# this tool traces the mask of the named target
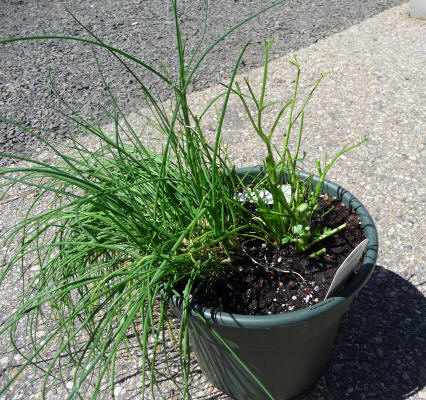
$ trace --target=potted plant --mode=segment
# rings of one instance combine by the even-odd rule
[[[180,316],[177,341],[183,384],[178,385],[182,398],[189,398],[190,345],[194,348],[202,367],[214,384],[236,398],[289,398],[309,386],[326,365],[340,318],[373,271],[377,253],[377,235],[369,213],[349,192],[326,180],[327,173],[339,156],[362,144],[365,140],[344,148],[327,164],[316,163],[317,176],[299,171],[297,164],[304,156],[300,149],[305,107],[323,76],[318,81],[305,101],[298,104],[299,63],[295,57],[291,62],[297,71],[294,92],[269,124],[263,121],[262,112],[274,104],[264,104],[270,43],[266,42],[263,82],[259,97],[246,79],[246,92],[234,78],[249,42],[242,49],[223,94],[214,98],[198,116],[193,112],[187,101],[188,87],[199,65],[213,48],[239,26],[282,2],[275,3],[232,28],[200,54],[206,26],[195,52],[187,58],[180,28],[176,1],[172,1],[179,63],[178,77],[174,80],[167,71],[161,72],[120,50],[107,45],[85,28],[94,40],[71,37],[51,36],[4,39],[0,45],[20,40],[55,39],[79,41],[106,49],[117,58],[140,85],[151,113],[141,118],[164,137],[162,149],[153,149],[135,132],[110,91],[99,65],[99,72],[114,104],[110,114],[114,127],[112,136],[70,108],[70,117],[82,131],[96,136],[102,145],[94,151],[86,147],[77,135],[65,143],[51,143],[40,137],[60,161],[52,164],[8,154],[1,156],[27,162],[0,170],[6,193],[22,183],[34,188],[34,199],[24,219],[2,236],[11,253],[0,277],[1,283],[17,265],[22,264],[23,295],[21,303],[0,329],[0,333],[10,332],[14,348],[26,359],[21,367],[12,373],[0,392],[4,393],[27,366],[44,362],[43,396],[51,381],[65,376],[72,381],[68,398],[79,398],[89,389],[94,397],[100,394],[107,378],[113,396],[115,381],[117,352],[125,346],[131,333],[141,352],[143,398],[147,379],[153,396],[158,388],[158,352],[163,349],[172,310]],[[328,269],[320,262],[326,257],[336,257],[329,245],[347,231],[347,222],[326,226],[335,209],[342,210],[341,202],[346,203],[346,219],[359,217],[364,235],[371,241],[359,270],[341,290],[326,300],[320,290],[316,296],[313,268]],[[237,312],[220,311],[221,304],[211,306],[217,292],[230,294],[247,281],[247,273],[259,275],[262,282],[276,282],[281,289],[304,291],[308,297],[302,309],[293,312],[293,305],[283,303],[268,315],[242,315]],[[230,161],[223,144],[222,129],[230,95],[239,97],[256,134],[265,143],[266,155],[262,166],[238,170]],[[131,69],[131,62],[140,65],[164,81],[174,90],[175,98],[170,113]],[[211,143],[203,134],[202,119],[211,107],[218,107],[215,139]],[[24,350],[15,345],[18,327],[27,323],[32,348]],[[277,149],[271,140],[285,117],[288,122],[282,133],[282,145]],[[29,274],[25,264],[36,261],[40,268],[35,277]],[[41,325],[48,325],[48,334],[42,337],[38,334]],[[7,121],[36,136],[36,130]],[[259,286],[255,278],[241,293]],[[33,213],[47,199],[49,207]],[[53,352],[47,362],[42,355],[48,351]],[[65,367],[62,361],[65,353],[70,361]],[[295,145],[291,148],[291,138],[296,131]],[[342,258],[352,249],[344,248]],[[255,306],[254,314],[264,312]]]

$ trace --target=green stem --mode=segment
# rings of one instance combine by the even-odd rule
[[[321,235],[316,239],[306,246],[305,250],[309,249],[311,247],[315,244],[345,229],[346,227],[346,223],[345,223],[327,232],[326,233]]]

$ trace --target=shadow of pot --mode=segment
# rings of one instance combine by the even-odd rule
[[[350,310],[342,319],[329,366],[318,381],[306,392],[297,397],[297,400],[308,400],[321,397],[338,400],[379,399],[400,400],[410,398],[426,386],[426,318],[426,298],[417,287],[399,275],[380,266],[376,266],[373,274],[366,286],[365,290],[361,291],[353,303]]]

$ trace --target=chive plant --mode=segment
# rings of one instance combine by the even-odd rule
[[[36,36],[2,40],[0,45],[25,40],[72,40],[108,50],[138,82],[150,111],[144,120],[164,137],[161,151],[152,150],[132,127],[109,88],[93,50],[101,78],[112,100],[113,108],[108,114],[114,128],[113,135],[108,134],[99,126],[81,117],[54,88],[67,110],[66,115],[79,131],[95,136],[102,145],[93,151],[80,141],[77,135],[64,144],[45,141],[35,128],[28,128],[2,117],[6,121],[35,136],[49,147],[60,161],[56,164],[4,153],[0,156],[23,162],[0,170],[3,186],[3,197],[16,186],[25,185],[34,188],[34,198],[23,220],[1,236],[10,253],[0,276],[2,283],[14,269],[21,265],[23,291],[21,303],[0,328],[0,335],[9,331],[12,345],[25,360],[10,376],[0,393],[5,393],[21,373],[31,364],[39,367],[45,376],[42,392],[44,398],[54,382],[65,380],[63,355],[68,355],[72,384],[67,398],[87,398],[87,389],[91,388],[91,399],[104,395],[103,382],[108,381],[113,395],[115,386],[117,353],[127,346],[128,336],[133,336],[141,352],[142,398],[148,385],[153,395],[159,387],[158,377],[167,376],[174,380],[172,372],[158,370],[158,353],[162,348],[170,322],[167,312],[170,296],[181,298],[182,312],[177,339],[183,384],[178,385],[182,398],[190,398],[189,387],[190,358],[188,328],[188,316],[193,292],[207,288],[231,268],[233,258],[241,254],[241,244],[246,237],[258,237],[275,246],[294,245],[298,251],[307,251],[312,244],[334,231],[312,233],[310,225],[322,184],[312,188],[312,181],[301,181],[297,167],[305,107],[322,76],[298,112],[296,106],[300,67],[295,57],[291,62],[298,70],[293,96],[280,110],[269,131],[265,131],[261,113],[272,104],[264,104],[270,43],[266,42],[263,85],[258,99],[247,79],[248,94],[244,94],[235,77],[248,42],[241,50],[223,94],[213,99],[197,117],[186,101],[188,88],[201,62],[225,38],[243,24],[282,2],[272,4],[233,27],[201,52],[206,29],[207,3],[200,40],[193,53],[187,56],[179,24],[177,2],[171,0],[174,17],[179,71],[176,79],[125,52],[106,44],[71,15],[91,35],[91,39],[63,36]],[[229,99],[233,94],[239,97],[257,134],[265,144],[264,173],[249,188],[237,174],[222,145],[222,128]],[[174,102],[170,111],[132,70],[132,64],[139,65],[168,84],[174,92]],[[202,118],[213,105],[219,108],[215,140],[210,144],[202,133]],[[280,151],[272,145],[272,138],[280,120],[289,111],[288,128],[283,134],[284,146]],[[346,146],[323,168],[316,162],[321,184],[335,159],[358,145]],[[256,216],[250,214],[245,204],[238,199],[241,190],[246,191],[256,205]],[[23,325],[30,338],[30,352],[18,346],[18,333]],[[34,278],[27,276],[27,260],[38,262],[40,269]],[[296,127],[298,132],[296,153],[292,154],[288,146],[291,134]],[[291,199],[285,199],[281,185],[285,180],[291,185]],[[271,206],[262,199],[261,190],[267,190],[274,198]],[[49,326],[48,334],[41,339],[38,333],[43,324]],[[249,101],[255,104],[257,116],[250,111]],[[43,355],[52,349],[48,361]],[[48,199],[49,209],[42,206]]]

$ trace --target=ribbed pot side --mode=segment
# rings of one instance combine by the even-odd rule
[[[247,367],[267,389],[276,400],[288,399],[306,390],[317,380],[329,362],[340,319],[349,308],[355,295],[366,283],[373,271],[377,257],[378,247],[377,233],[373,220],[363,205],[350,193],[331,181],[325,181],[323,192],[339,199],[357,213],[361,221],[362,227],[369,242],[360,271],[346,285],[338,295],[305,309],[276,315],[250,316],[218,312],[198,306],[190,317],[191,346],[205,375],[213,385],[236,400],[253,400],[270,398],[230,352],[217,338],[210,328],[218,334],[244,363]],[[237,170],[239,174],[248,172],[255,177],[261,170],[257,167]],[[175,301],[172,307],[176,314],[180,313]],[[301,178],[308,178],[308,173],[301,173]],[[318,178],[314,176],[314,185],[318,182]],[[204,321],[197,314],[203,314]]]

